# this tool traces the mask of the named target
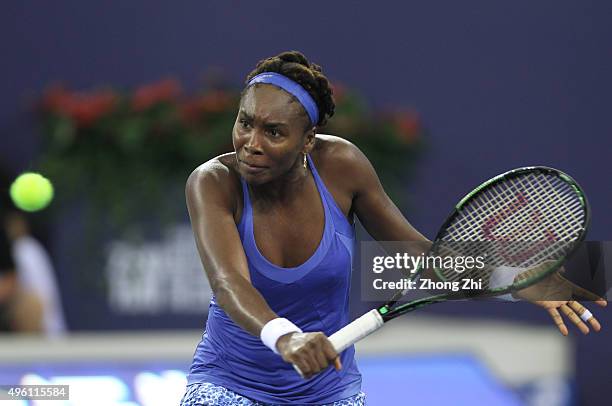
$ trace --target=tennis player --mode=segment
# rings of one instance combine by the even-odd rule
[[[187,390],[180,405],[260,405],[279,404],[353,406],[365,404],[365,395],[361,391],[361,376],[355,362],[353,346],[338,355],[326,337],[350,322],[348,309],[350,274],[355,236],[353,220],[356,215],[365,228],[378,241],[429,241],[410,225],[385,192],[370,162],[353,144],[339,137],[317,134],[317,127],[325,124],[335,108],[330,85],[319,66],[309,62],[300,52],[285,52],[259,62],[247,77],[232,135],[235,151],[215,158],[201,165],[189,177],[186,187],[187,204],[198,250],[214,293],[203,338],[197,347],[189,375]],[[577,314],[589,311],[577,302],[543,302],[564,335],[568,331],[558,311],[566,315],[583,331],[589,329]],[[599,324],[592,316],[589,321],[595,330],[599,330]],[[306,380],[293,370],[293,363],[304,373]]]

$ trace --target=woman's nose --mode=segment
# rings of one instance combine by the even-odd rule
[[[262,136],[258,130],[254,129],[249,134],[247,141],[244,146],[244,147],[248,152],[252,153],[256,153],[261,152],[262,148],[261,142],[262,140]]]

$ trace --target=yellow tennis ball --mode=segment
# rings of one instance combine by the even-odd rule
[[[30,172],[22,174],[15,179],[10,188],[10,195],[15,205],[19,208],[25,211],[32,212],[40,210],[44,208],[50,203],[53,198],[54,192],[53,185],[48,179],[37,173]]]

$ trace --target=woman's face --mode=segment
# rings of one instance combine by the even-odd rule
[[[239,110],[233,130],[233,143],[237,158],[240,175],[248,182],[254,184],[263,184],[276,179],[286,174],[296,165],[301,165],[302,159],[302,152],[308,152],[309,144],[313,142],[314,134],[310,127],[308,117],[300,103],[296,101],[286,92],[272,85],[262,84],[249,87],[241,99]]]

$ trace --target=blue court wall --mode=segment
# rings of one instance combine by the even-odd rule
[[[257,60],[287,49],[297,49],[324,66],[329,77],[361,91],[374,107],[411,106],[420,112],[430,134],[414,180],[406,186],[413,199],[406,217],[430,238],[457,199],[486,178],[513,167],[536,164],[555,166],[573,175],[587,191],[594,214],[590,239],[611,239],[612,221],[612,189],[609,185],[612,124],[609,99],[612,92],[612,4],[608,2],[539,1],[491,2],[486,0],[421,2],[333,2],[317,0],[300,3],[228,1],[224,2],[138,0],[44,2],[28,0],[4,4],[0,18],[0,47],[3,57],[0,66],[0,163],[16,171],[29,168],[38,151],[37,129],[31,107],[38,93],[56,79],[78,89],[105,84],[128,87],[156,80],[169,75],[178,77],[188,86],[196,86],[207,67],[221,67],[231,82],[239,83]],[[582,396],[598,392],[587,388],[610,374],[602,357],[612,358],[604,333],[598,337],[576,338],[579,351],[578,365]],[[477,305],[466,305],[460,313],[499,315],[548,323],[545,315],[535,315],[527,304],[511,312],[502,304],[485,309]],[[612,326],[612,316],[603,315],[604,328]],[[454,309],[443,307],[436,311],[453,313]]]
[[[428,150],[420,165],[416,181],[407,186],[414,197],[412,210],[407,214],[413,224],[430,236],[456,199],[479,182],[506,169],[523,165],[540,164],[558,167],[573,175],[587,189],[593,210],[592,239],[609,239],[612,221],[606,210],[612,205],[612,188],[605,186],[610,172],[608,158],[612,145],[612,122],[609,118],[609,96],[612,92],[612,54],[610,50],[612,5],[602,2],[583,4],[569,1],[513,2],[386,2],[384,7],[373,2],[328,2],[317,0],[289,8],[285,2],[212,2],[186,1],[175,4],[160,1],[58,2],[51,4],[28,0],[5,5],[0,20],[0,42],[4,57],[0,69],[0,135],[2,139],[1,160],[16,170],[27,168],[37,150],[37,136],[30,108],[37,94],[52,81],[62,81],[77,89],[107,84],[130,87],[172,75],[195,87],[204,71],[212,67],[221,67],[231,82],[239,84],[257,60],[283,50],[297,49],[324,66],[329,77],[361,91],[373,106],[412,106],[420,112],[430,132]]]

